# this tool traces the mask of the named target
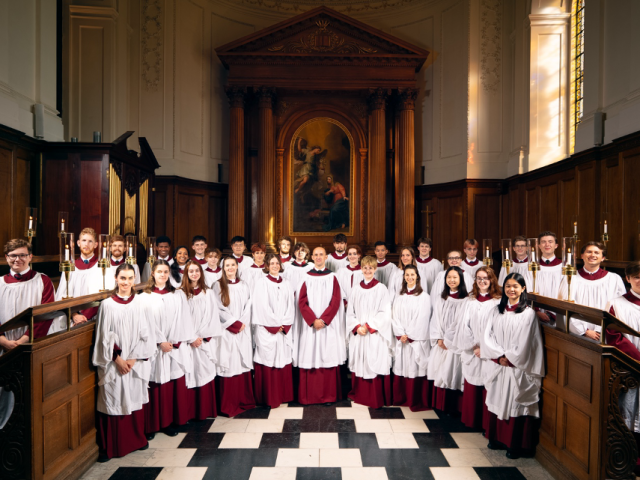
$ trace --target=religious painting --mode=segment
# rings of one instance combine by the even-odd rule
[[[353,203],[350,199],[353,193],[354,183],[354,149],[353,140],[347,129],[339,122],[330,118],[316,118],[306,122],[298,128],[292,139],[290,151],[290,171],[289,218],[291,235],[334,235],[338,233],[353,234]]]

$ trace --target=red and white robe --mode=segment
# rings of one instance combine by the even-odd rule
[[[151,275],[151,265],[147,262],[144,267],[143,270],[140,275],[140,279],[142,283],[146,283],[147,282]],[[167,261],[170,265],[175,261],[171,258],[170,254],[169,256],[163,258],[163,257],[158,256],[157,259]]]
[[[392,277],[399,268],[394,264],[385,259],[385,260],[381,262],[378,260],[377,264],[377,268],[373,277],[380,282],[388,288]]]
[[[475,278],[476,271],[484,265],[476,258],[470,260],[467,256],[461,263],[460,268],[471,276],[472,279],[476,279]]]
[[[349,265],[349,261],[347,257],[347,253],[346,252],[342,254],[337,254],[337,252],[333,252],[327,256],[325,267],[331,271],[336,273],[341,269]]]
[[[425,258],[417,256],[416,261],[421,280],[421,285],[424,291],[430,294],[433,285],[438,274],[443,271],[443,266],[441,262],[430,256]]]
[[[205,282],[209,288],[213,288],[213,284],[219,280],[222,274],[222,270],[219,266],[214,270],[207,266],[204,268]]]

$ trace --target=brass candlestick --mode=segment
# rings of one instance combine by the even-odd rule
[[[69,261],[65,261],[60,263],[59,270],[60,272],[64,273],[66,281],[66,296],[62,299],[67,299],[71,298],[69,295],[69,289],[70,273],[75,270],[75,265]]]
[[[98,266],[102,269],[103,283],[103,289],[100,290],[100,292],[105,292],[107,291],[106,286],[106,271],[109,267],[109,261],[106,257],[98,261]]]
[[[502,265],[506,270],[508,276],[510,273],[510,269],[512,268],[513,264],[512,260],[508,259],[504,259],[506,260],[503,260]]]
[[[571,299],[571,293],[570,288],[572,277],[577,274],[577,269],[571,265],[568,265],[562,268],[562,274],[566,276],[567,278],[568,293],[567,297],[568,297],[566,301],[571,303],[575,303],[575,301]]]
[[[536,289],[536,281],[537,273],[540,269],[540,265],[537,262],[533,261],[529,262],[528,269],[532,274],[533,282],[532,289],[532,293],[538,293]]]
[[[483,258],[482,262],[484,266],[492,266],[493,264],[493,259],[490,257],[488,257]]]

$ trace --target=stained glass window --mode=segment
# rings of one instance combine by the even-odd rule
[[[584,24],[585,0],[574,0],[572,7],[572,38],[572,46],[571,87],[571,132],[570,147],[571,153],[574,153],[576,131],[583,114],[583,90],[584,68]]]

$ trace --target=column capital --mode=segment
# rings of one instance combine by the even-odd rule
[[[230,108],[239,108],[244,109],[247,90],[246,87],[240,86],[225,86],[225,92],[228,98]]]
[[[384,110],[386,105],[386,100],[389,94],[390,94],[389,90],[381,88],[370,88],[369,90],[368,103],[370,111],[379,110]]]
[[[415,110],[415,103],[417,96],[417,89],[409,88],[398,88],[398,106],[399,110]]]
[[[258,99],[258,104],[259,108],[265,108],[272,109],[276,98],[276,91],[275,87],[263,86],[254,87],[254,92]]]

